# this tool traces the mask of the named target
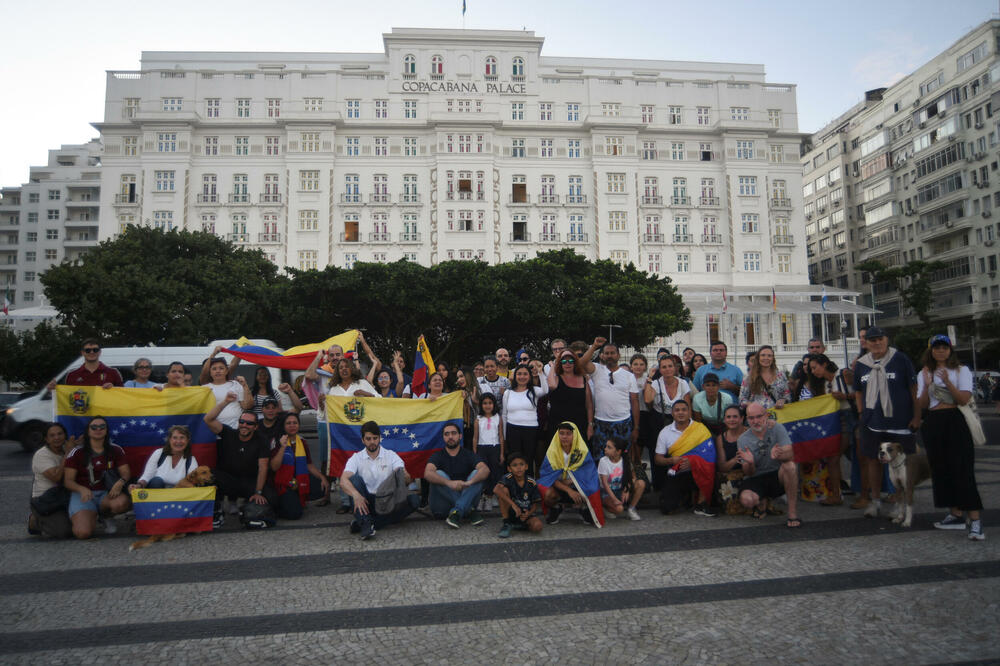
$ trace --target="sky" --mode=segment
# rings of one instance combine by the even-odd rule
[[[19,2],[4,7],[4,38],[0,43],[0,84],[5,103],[0,104],[0,186],[18,185],[27,180],[29,166],[45,164],[47,151],[63,144],[84,143],[98,134],[89,123],[102,120],[106,70],[138,70],[142,50],[383,52],[382,33],[401,27],[532,30],[545,41],[541,55],[727,62],[763,64],[770,83],[796,84],[800,132],[815,132],[863,97],[863,91],[891,84],[950,46],[965,33],[996,14],[1000,0],[847,0],[834,3],[811,0],[645,0],[592,1],[588,0],[468,0],[463,25],[462,0],[382,0],[378,2],[290,0],[277,4],[255,0],[172,0],[169,4],[141,1],[120,5],[53,0],[41,3]]]

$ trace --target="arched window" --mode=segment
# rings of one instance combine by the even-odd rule
[[[431,74],[438,75],[443,74],[443,57],[439,55],[434,55],[431,59]]]
[[[520,57],[514,57],[512,64],[512,72],[513,76],[518,77],[524,77],[524,60]]]
[[[416,74],[416,60],[415,55],[409,54],[404,57],[403,64],[403,74]]]
[[[488,56],[485,61],[485,76],[496,76],[497,72],[497,59],[492,56]]]

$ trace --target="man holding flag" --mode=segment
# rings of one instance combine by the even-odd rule
[[[745,476],[740,495],[740,502],[747,509],[753,511],[753,516],[758,519],[766,515],[767,500],[786,495],[788,506],[787,528],[801,528],[802,522],[797,515],[798,476],[792,443],[784,426],[779,423],[769,424],[767,411],[759,403],[750,403],[747,407],[747,418],[750,428],[738,438],[738,458]]]
[[[669,514],[684,506],[690,506],[689,499],[696,491],[698,498],[694,508],[694,513],[707,517],[716,517],[710,506],[715,476],[716,450],[711,432],[702,423],[691,420],[691,408],[685,400],[679,400],[673,404],[671,411],[673,422],[662,429],[657,440],[654,459],[654,465],[668,468],[660,489],[660,507],[662,513]]]
[[[596,465],[576,425],[570,422],[562,422],[551,442],[540,470],[538,481],[539,490],[548,509],[547,524],[556,524],[565,504],[578,507],[585,522],[601,527],[605,522]]]

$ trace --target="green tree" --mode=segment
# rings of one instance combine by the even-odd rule
[[[159,345],[204,343],[212,339],[245,335],[272,337],[281,321],[275,317],[274,299],[281,291],[281,283],[286,280],[260,250],[243,250],[209,233],[181,231],[162,232],[153,228],[130,226],[120,236],[104,242],[75,262],[65,262],[46,271],[41,278],[48,299],[61,313],[65,325],[78,337],[99,336],[106,344]]]
[[[15,333],[9,329],[0,329],[0,377],[11,383],[19,383],[31,387],[41,386],[63,368],[68,359],[79,353],[80,338],[66,328],[43,321],[33,329],[20,333]]]
[[[880,262],[871,259],[856,266],[857,270],[873,273],[876,281],[890,281],[895,280],[901,297],[905,306],[912,309],[925,327],[929,327],[931,323],[929,312],[933,299],[932,288],[933,272],[945,268],[945,263],[938,261],[927,262],[920,260],[914,260],[902,266],[886,267]]]

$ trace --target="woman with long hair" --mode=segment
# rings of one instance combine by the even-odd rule
[[[686,365],[686,377],[690,378],[694,378],[695,374],[699,368],[708,364],[707,359],[702,354],[696,353],[691,358],[691,359]]]
[[[131,503],[128,494],[124,492],[131,473],[123,449],[110,441],[108,422],[103,416],[94,416],[89,421],[82,437],[81,443],[66,456],[64,472],[64,486],[71,491],[69,514],[74,535],[80,540],[91,537],[100,517],[106,533],[115,533],[114,515],[128,511]]]
[[[67,451],[75,440],[69,440],[65,426],[57,422],[51,422],[45,428],[44,445],[36,451],[32,457],[31,467],[33,475],[31,494],[32,501],[28,524],[28,534],[51,536],[57,538],[69,538],[72,534],[72,528],[66,509],[66,491],[62,487],[64,476],[64,461]],[[38,511],[34,501],[38,498],[60,493],[64,496],[61,499],[61,508],[46,511],[44,515]]]
[[[672,407],[675,402],[683,400],[690,406],[692,397],[690,386],[687,381],[677,376],[678,366],[676,355],[667,355],[660,359],[657,369],[659,373],[651,373],[650,379],[643,391],[643,399],[653,412],[659,415],[663,426],[669,425],[673,420],[671,415]],[[651,374],[659,374],[655,379]]]
[[[529,464],[529,473],[535,461],[539,426],[537,408],[539,400],[548,393],[548,386],[534,386],[530,368],[526,365],[520,365],[513,371],[511,388],[504,392],[501,401],[501,414],[505,427],[506,450],[512,453],[516,451],[525,455]]]
[[[164,446],[151,454],[146,463],[142,474],[136,483],[129,485],[129,490],[148,487],[153,489],[172,488],[183,479],[192,471],[198,467],[198,462],[192,454],[191,434],[189,429],[182,425],[173,425],[168,429]]]
[[[824,354],[813,354],[808,363],[810,376],[824,382],[824,392],[830,393],[838,402],[838,412],[841,423],[841,445],[837,454],[826,458],[826,464],[828,469],[830,494],[818,503],[825,506],[838,506],[843,503],[841,485],[842,476],[841,465],[841,457],[848,448],[857,422],[857,416],[853,402],[853,374],[849,369],[839,370],[838,366]]]
[[[271,373],[267,367],[260,366],[255,370],[254,381],[250,391],[253,398],[253,410],[257,417],[258,421],[263,418],[262,408],[264,399],[273,398],[280,406],[281,402],[280,395],[272,385]]]
[[[548,416],[545,440],[551,441],[556,434],[560,423],[567,421],[574,423],[580,432],[586,433],[588,424],[592,419],[588,416],[593,413],[592,397],[581,359],[570,349],[564,349],[554,363],[554,367],[547,376],[546,383],[549,390],[548,397]]]
[[[455,384],[455,390],[463,392],[463,444],[466,448],[473,449],[473,443],[474,431],[480,407],[480,394],[479,385],[472,373],[467,369],[460,369],[457,373]]]
[[[765,409],[776,408],[781,408],[790,401],[790,393],[786,374],[776,368],[774,349],[769,345],[764,345],[758,349],[755,355],[755,361],[749,365],[749,371],[742,383],[739,398],[739,404],[745,410],[747,405],[752,402],[762,405]]]
[[[341,358],[333,368],[334,372],[328,383],[328,395],[339,396],[377,397],[378,393],[370,383],[362,377],[361,372],[351,359]]]
[[[428,377],[425,392],[420,394],[412,394],[411,398],[418,399],[426,399],[432,401],[436,400],[447,393],[444,377],[439,372],[434,372]]]
[[[985,540],[981,519],[982,501],[978,492],[974,469],[974,444],[965,417],[957,406],[969,404],[973,389],[973,377],[968,367],[960,364],[949,337],[945,335],[934,335],[922,359],[922,368],[918,376],[917,407],[927,410],[921,429],[931,471],[934,502],[935,507],[948,507],[948,514],[933,525],[940,529],[967,529],[969,540]]]
[[[301,518],[307,501],[324,498],[329,487],[329,481],[312,463],[308,445],[299,434],[300,422],[297,414],[289,412],[285,414],[282,423],[283,434],[280,438],[271,442],[271,456],[269,464],[272,475],[272,482],[277,498],[275,507],[278,517],[293,520]],[[310,477],[314,477],[319,483],[311,482]]]

